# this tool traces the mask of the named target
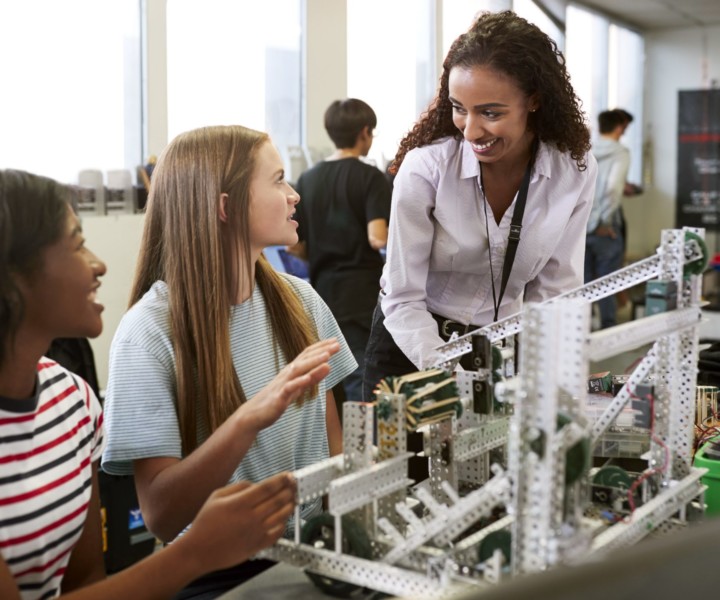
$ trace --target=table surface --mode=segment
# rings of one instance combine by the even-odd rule
[[[278,564],[266,570],[248,581],[241,584],[221,596],[219,600],[312,600],[320,598],[329,598],[320,589],[315,586],[301,569],[282,563]]]
[[[331,598],[313,584],[302,569],[284,563],[279,563],[222,595],[218,600],[314,600]],[[389,599],[390,597],[384,594],[370,590],[366,590],[352,597],[358,600],[378,600],[382,598]]]

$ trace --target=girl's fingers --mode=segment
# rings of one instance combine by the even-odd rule
[[[290,395],[296,394],[305,389],[318,383],[329,374],[331,369],[329,364],[325,363],[321,363],[308,372],[295,376],[291,375],[289,380],[285,382],[282,388],[282,393]]]
[[[290,474],[286,472],[281,472],[256,484],[250,484],[247,482],[238,482],[246,485],[232,484],[223,488],[223,495],[227,495],[242,494],[242,498],[238,497],[238,501],[246,502],[248,506],[256,507],[263,504],[274,497],[281,495],[284,490],[289,490],[294,498],[295,488],[295,484],[294,480]],[[248,487],[251,489],[243,489]]]
[[[321,352],[308,357],[298,357],[288,364],[287,369],[287,374],[289,378],[301,376],[311,371],[319,365],[326,364],[330,358],[330,354],[326,352]]]
[[[307,347],[299,354],[297,358],[302,358],[307,357],[319,352],[322,353],[335,354],[340,348],[338,341],[334,339],[324,340]]]
[[[296,357],[293,362],[299,363],[314,362],[320,360],[328,360],[333,355],[338,352],[340,347],[338,341],[332,341],[316,347],[314,346],[307,348]]]
[[[331,369],[330,365],[326,363],[319,365],[313,369],[307,374],[310,380],[310,385],[313,385],[319,382],[324,378],[330,373]]]
[[[339,343],[334,339],[325,340],[315,343],[304,350],[292,361],[286,367],[286,371],[290,377],[300,376],[313,370],[319,365],[328,361],[330,357],[339,350]]]
[[[218,497],[224,497],[231,496],[238,493],[242,492],[253,485],[253,482],[242,480],[231,484],[229,484],[216,490],[215,490],[214,494]]]

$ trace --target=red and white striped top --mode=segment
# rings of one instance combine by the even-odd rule
[[[91,480],[92,462],[99,459],[104,446],[104,434],[102,408],[94,393],[84,381],[49,359],[43,358],[38,364],[38,378],[35,395],[28,400],[14,400],[0,397],[0,552],[15,578],[24,600],[51,598],[59,595],[61,582],[72,551],[82,531],[92,491]]]

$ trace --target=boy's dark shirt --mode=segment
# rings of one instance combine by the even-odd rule
[[[377,300],[383,260],[379,252],[371,248],[368,241],[368,222],[380,218],[389,221],[391,189],[382,172],[354,157],[321,162],[301,175],[296,186],[301,198],[296,214],[299,239],[306,242],[308,252],[310,281],[338,319],[369,319]]]

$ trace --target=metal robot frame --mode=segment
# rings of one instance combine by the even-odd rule
[[[702,470],[691,466],[700,309],[700,275],[706,255],[702,229],[664,230],[656,255],[541,304],[527,304],[523,312],[453,340],[439,348],[443,355],[437,370],[408,376],[401,387],[380,392],[375,403],[347,402],[343,412],[344,453],[295,472],[298,504],[323,496],[328,512],[316,540],[304,540],[297,509],[293,539],[283,539],[260,555],[300,567],[322,579],[342,582],[399,596],[442,598],[468,588],[493,585],[507,577],[541,571],[558,564],[580,562],[638,541],[653,531],[684,526],[690,506],[703,506]],[[652,419],[650,451],[637,493],[642,503],[623,519],[610,523],[593,516],[589,478],[589,451],[628,403],[649,380],[652,384],[649,400]],[[653,278],[676,283],[675,309],[597,332],[590,332],[591,302]],[[585,415],[589,363],[650,343],[651,348],[600,417],[591,423]],[[406,430],[422,429],[430,468],[429,485],[412,488],[407,472]],[[490,346],[523,330],[519,375],[514,374],[514,343],[499,351],[503,367],[494,366]],[[510,538],[510,559],[496,546],[480,558],[479,549],[500,531]],[[472,351],[477,371],[452,371],[462,355]],[[436,400],[449,379],[457,388],[457,396]],[[491,461],[498,454],[506,458],[506,469]],[[477,403],[494,387],[490,403]],[[571,455],[582,468],[571,473]]]

